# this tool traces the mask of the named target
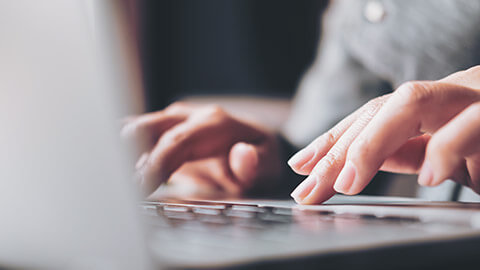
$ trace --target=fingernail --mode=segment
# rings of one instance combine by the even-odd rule
[[[298,152],[292,157],[287,162],[290,167],[300,168],[314,156],[314,150],[310,147],[308,147],[303,149]]]
[[[348,194],[351,188],[351,187],[355,180],[356,174],[356,168],[352,161],[347,161],[344,166],[337,179],[334,185],[335,192],[336,191],[340,193]]]
[[[134,169],[139,170],[144,166],[148,159],[149,155],[147,152],[144,152],[140,157],[137,162]]]
[[[428,186],[432,184],[433,178],[433,172],[430,165],[428,161],[425,161],[424,164],[423,164],[418,177],[418,183],[423,186]]]
[[[310,175],[310,176],[305,179],[290,195],[293,199],[294,198],[297,203],[301,203],[310,193],[313,189],[315,186],[317,181],[316,180],[315,176]]]

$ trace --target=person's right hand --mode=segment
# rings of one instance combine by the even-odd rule
[[[233,117],[217,106],[204,106],[181,103],[176,103],[171,105],[164,110],[129,118],[122,131],[122,137],[136,141],[141,154],[136,167],[140,186],[147,194],[151,194],[163,183],[170,181],[184,181],[191,185],[210,185],[219,187],[228,195],[238,195],[243,192],[253,189],[260,189],[274,183],[280,172],[280,161],[276,139],[273,134],[252,124],[241,121]]]
[[[414,81],[405,83],[391,93],[372,100],[344,119],[327,132],[320,136],[294,156],[289,162],[293,170],[300,174],[309,175],[291,194],[299,204],[314,204],[324,202],[337,192],[353,196],[363,190],[379,170],[398,173],[419,174],[418,183],[425,186],[435,186],[447,180],[452,180],[469,187],[480,195],[480,65],[466,70],[457,72],[437,81]]]

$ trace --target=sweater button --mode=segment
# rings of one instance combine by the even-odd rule
[[[364,8],[364,16],[367,21],[371,23],[378,23],[384,20],[384,19],[386,15],[386,11],[384,5],[380,1],[376,0],[371,0],[366,3],[366,4]]]

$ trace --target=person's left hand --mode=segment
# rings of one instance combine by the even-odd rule
[[[419,173],[418,181],[420,185],[435,186],[446,180],[450,179],[467,186],[480,194],[480,65],[467,70],[455,73],[439,81],[422,81],[405,83],[391,94],[374,99],[346,118],[326,133],[319,137],[289,160],[289,164],[295,172],[309,176],[290,194],[298,203],[305,204],[321,203],[338,192],[350,195],[357,194],[364,189],[378,170],[403,173]]]
[[[160,111],[148,113],[128,118],[122,130],[122,136],[136,145],[140,157],[136,165],[137,177],[137,182],[146,195],[152,195],[154,199],[164,195],[171,196],[198,196],[202,197],[219,196],[237,196],[251,192],[260,193],[266,190],[271,190],[280,183],[281,164],[277,139],[273,132],[254,123],[233,116],[217,105],[198,105],[187,103],[177,102]]]

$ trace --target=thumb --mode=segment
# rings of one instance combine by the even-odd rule
[[[239,181],[242,185],[251,186],[259,174],[259,167],[260,155],[262,150],[261,147],[243,142],[238,142],[231,147],[229,155],[229,165],[234,177]]]

